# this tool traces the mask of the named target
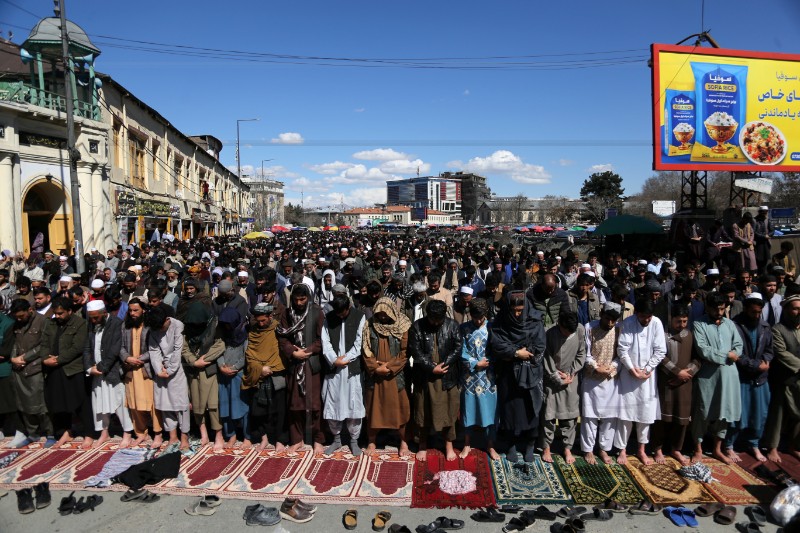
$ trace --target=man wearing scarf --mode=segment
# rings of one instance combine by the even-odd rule
[[[178,320],[183,320],[191,306],[196,303],[198,303],[205,307],[210,311],[212,306],[211,301],[208,296],[202,293],[198,293],[197,288],[197,282],[192,279],[188,279],[184,284],[184,290],[178,302],[175,315]]]
[[[419,368],[415,370],[415,411],[414,418],[419,430],[419,449],[416,460],[425,461],[427,457],[427,442],[430,431],[442,432],[447,460],[455,460],[457,456],[453,448],[453,442],[456,437],[456,424],[460,410],[459,365],[462,349],[462,338],[455,320],[446,317],[446,307],[443,302],[435,300],[428,303],[426,317],[415,322],[410,329],[409,338],[409,354]]]
[[[535,441],[538,434],[543,398],[543,358],[545,347],[545,335],[542,313],[535,309],[530,299],[521,290],[508,293],[508,304],[493,325],[490,345],[496,362],[499,412],[499,429],[510,443],[506,454],[507,460],[513,464],[519,460],[518,446],[524,449],[524,461],[531,462],[534,458]]]
[[[182,359],[189,387],[189,393],[195,422],[199,428],[203,445],[209,442],[208,428],[215,432],[214,452],[222,452],[224,444],[219,412],[219,390],[216,361],[224,352],[224,342],[216,335],[217,325],[217,317],[212,315],[208,308],[198,301],[190,305],[183,318],[184,326],[184,341],[182,353]]]
[[[300,283],[292,286],[289,304],[280,320],[280,326],[277,331],[281,354],[289,364],[289,373],[287,382],[289,419],[290,451],[298,451],[307,441],[314,446],[314,453],[322,453],[324,438],[321,428],[321,333],[324,319],[324,315],[319,307],[311,302],[311,292],[305,284]]]
[[[452,297],[456,296],[459,286],[459,280],[465,276],[459,269],[458,259],[452,258],[448,262],[447,269],[442,278],[442,287],[446,290],[450,290]]]
[[[328,313],[331,309],[331,303],[333,299],[333,295],[332,288],[335,282],[336,276],[333,270],[327,268],[322,275],[322,282],[316,289],[316,294],[314,299],[314,303],[321,307],[324,313]]]
[[[243,449],[248,449],[252,447],[248,423],[249,419],[248,415],[250,399],[250,392],[242,389],[242,374],[246,363],[245,354],[247,336],[246,319],[235,307],[228,307],[222,310],[218,318],[218,327],[219,335],[224,343],[224,353],[217,359],[219,390],[219,411],[224,435],[227,440],[227,447],[233,447],[237,440],[237,428],[241,426],[243,437]]]
[[[243,389],[252,389],[249,428],[252,440],[259,451],[264,449],[272,442],[276,452],[283,451],[284,423],[286,408],[286,368],[280,355],[276,331],[277,323],[273,318],[274,309],[271,304],[261,303],[253,308],[253,323],[249,331],[247,345],[245,352],[246,367],[242,382]]]
[[[132,445],[137,446],[143,443],[149,438],[148,429],[148,419],[150,419],[155,436],[151,446],[156,449],[162,444],[162,422],[160,412],[156,410],[153,398],[154,392],[149,356],[147,348],[147,339],[148,329],[144,324],[144,303],[138,298],[134,298],[129,301],[122,329],[120,356],[123,365],[126,400],[136,438]]]

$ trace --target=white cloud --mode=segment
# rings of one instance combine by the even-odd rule
[[[383,162],[379,167],[381,171],[387,174],[415,174],[419,171],[421,175],[427,175],[430,171],[431,165],[418,159],[412,161],[399,159]]]
[[[359,108],[354,109],[354,112],[359,113],[363,113],[365,110],[365,108],[363,107]]]
[[[543,166],[526,163],[518,156],[507,150],[499,150],[486,157],[475,157],[466,162],[454,161],[448,162],[447,166],[481,174],[501,174],[510,176],[513,181],[525,184],[542,184],[549,183],[551,176]]]
[[[292,132],[287,132],[285,133],[280,133],[277,138],[271,139],[271,142],[277,144],[302,144],[304,141],[304,139],[300,133]]]
[[[409,155],[405,153],[399,152],[389,148],[379,148],[374,150],[362,151],[353,154],[353,158],[362,160],[373,161],[388,161],[404,159],[409,159]]]
[[[385,173],[381,169],[376,167],[368,168],[362,164],[357,164],[341,172],[338,176],[328,177],[324,178],[324,181],[329,184],[348,184],[371,183],[390,181],[400,179],[402,177]]]
[[[331,192],[314,197],[319,205],[332,205],[337,206],[344,203],[346,209],[348,206],[361,207],[371,207],[376,203],[386,203],[386,187],[371,187],[369,188],[360,188],[354,189],[344,192]]]
[[[308,168],[313,171],[320,174],[327,175],[334,175],[342,171],[353,167],[356,164],[342,162],[338,160],[334,162],[314,165],[310,165]]]
[[[566,159],[560,159],[559,158],[558,163],[560,166],[570,166],[574,164],[575,162],[574,160]]]
[[[588,169],[593,173],[601,173],[607,171],[613,171],[613,165],[609,163],[610,164],[597,164],[593,165]]]
[[[322,192],[330,190],[331,186],[320,180],[311,180],[305,177],[301,177],[289,183],[285,184],[284,188],[287,190],[310,192]]]

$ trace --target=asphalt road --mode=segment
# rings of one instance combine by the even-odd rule
[[[116,533],[201,532],[210,531],[227,533],[233,528],[246,527],[242,515],[245,507],[257,502],[243,500],[225,499],[214,515],[207,517],[188,516],[182,510],[194,501],[194,497],[161,495],[161,501],[150,504],[119,501],[121,492],[103,492],[104,502],[93,512],[61,517],[57,510],[60,499],[69,493],[61,491],[53,491],[53,502],[49,507],[27,515],[18,514],[15,494],[11,491],[0,502],[0,533],[112,532]],[[413,532],[418,525],[428,523],[441,515],[466,521],[464,532],[500,532],[503,524],[479,524],[470,519],[471,510],[412,509],[401,507],[386,508],[392,515],[391,523],[405,524]],[[304,532],[324,533],[345,530],[342,524],[342,515],[348,506],[323,504],[319,508],[313,520],[305,524],[297,524],[285,521],[275,526],[246,528],[257,531],[262,530],[269,533]],[[664,516],[641,516],[617,515],[609,522],[587,522],[587,533],[619,533],[625,531],[639,531],[643,533],[679,530]],[[358,507],[358,532],[371,532],[371,518],[382,508],[371,506]],[[697,518],[700,523],[699,531],[711,533],[734,532],[735,527],[718,525],[710,518]],[[526,531],[548,532],[552,522],[539,521]],[[779,530],[777,526],[769,524],[761,531],[773,533]],[[737,522],[745,519],[743,508],[739,508]],[[97,492],[77,492],[76,497]],[[266,506],[274,506],[277,502],[261,502]]]

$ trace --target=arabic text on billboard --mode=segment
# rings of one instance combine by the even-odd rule
[[[671,170],[769,171],[773,172],[800,171],[800,55],[773,54],[745,51],[653,44],[653,76],[654,170]]]

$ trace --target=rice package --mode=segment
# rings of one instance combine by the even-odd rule
[[[696,132],[696,116],[695,95],[694,91],[687,91],[667,89],[665,96],[665,110],[663,151],[665,156],[684,156],[688,161]]]
[[[692,62],[691,65],[695,79],[696,93],[697,121],[698,129],[691,157],[692,161],[744,160],[745,157],[736,140],[739,130],[746,123],[746,86],[748,66]]]

